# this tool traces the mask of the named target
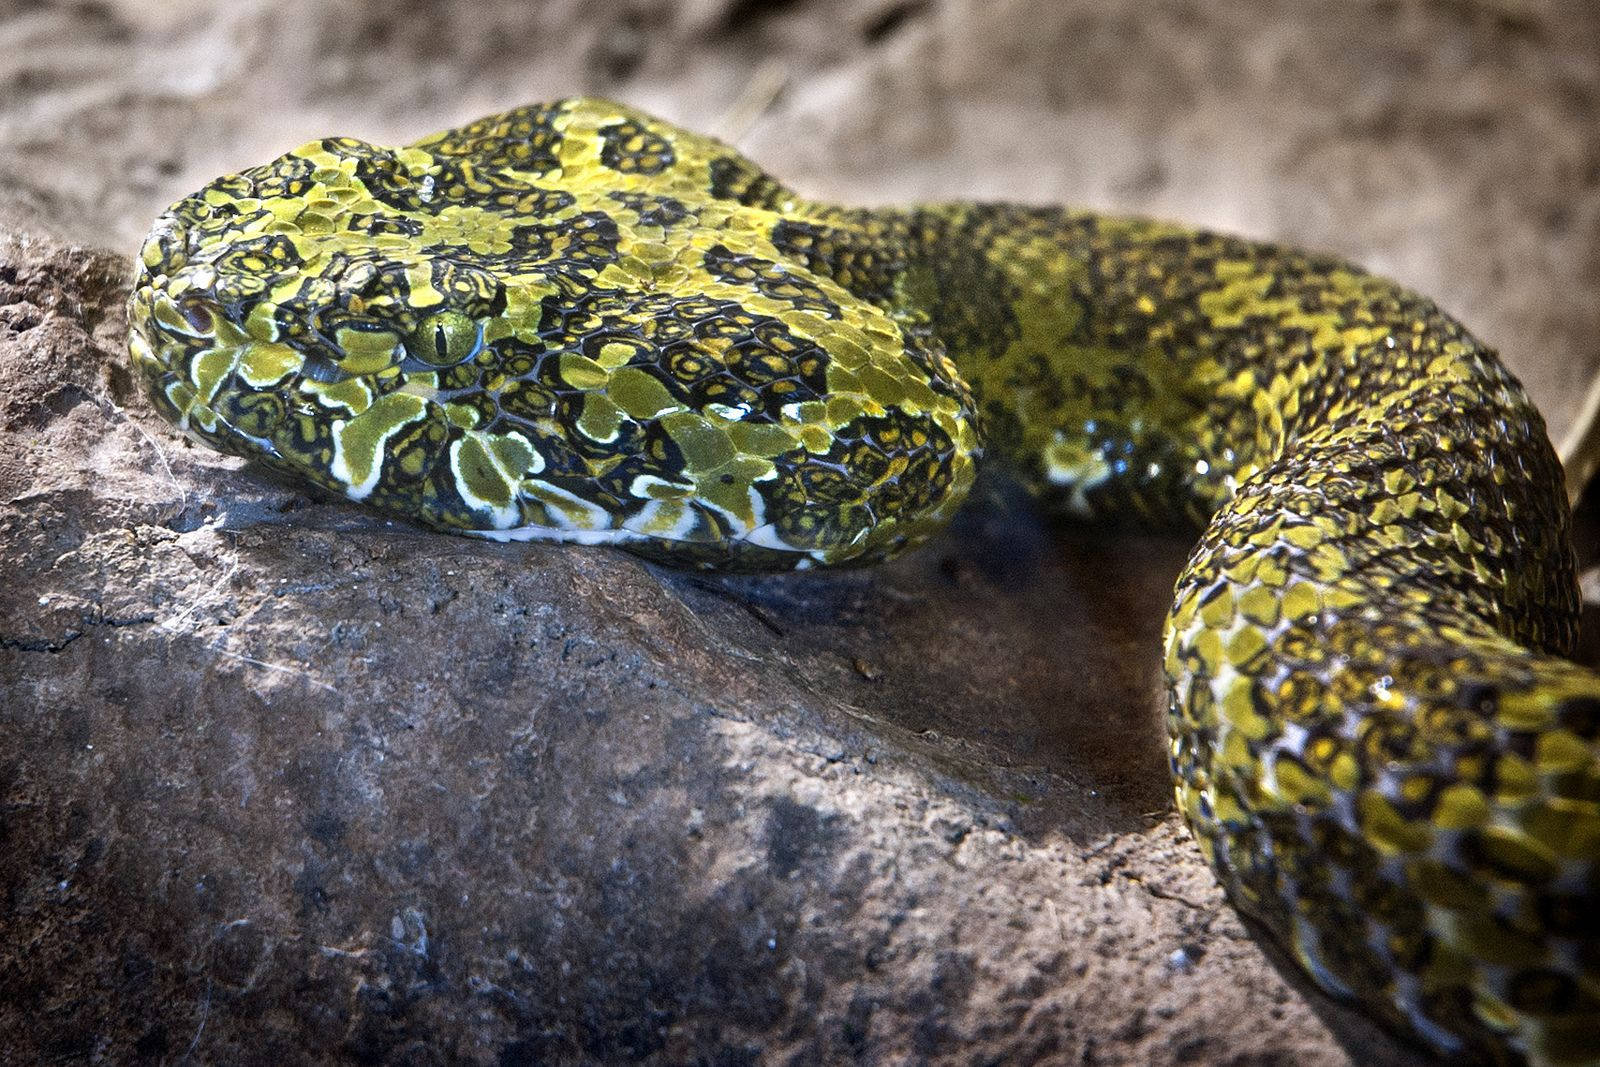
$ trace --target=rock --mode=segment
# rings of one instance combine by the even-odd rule
[[[1155,660],[1159,623],[1182,541],[1048,536],[1017,507],[981,506],[955,532],[916,556],[876,572],[734,579],[663,571],[613,551],[484,543],[429,534],[303,495],[235,461],[179,441],[133,391],[120,353],[123,261],[31,236],[4,248],[4,454],[16,460],[0,518],[9,581],[0,593],[0,756],[9,937],[0,952],[0,1047],[9,1059],[359,1060],[521,1062],[655,1058],[667,1062],[1092,1058],[1169,1062],[1251,1054],[1338,1063],[1330,1040],[1244,937],[1169,807]]]
[[[1157,655],[1160,621],[1187,539],[1048,528],[996,478],[948,536],[889,568],[832,575],[737,578],[672,573],[608,550],[489,544],[432,535],[318,498],[178,438],[133,389],[122,346],[127,253],[157,209],[205,180],[323,132],[399,140],[521,100],[597,89],[728,134],[804,189],[861,201],[968,194],[1115,205],[1327,246],[1420,285],[1500,344],[1559,426],[1594,365],[1600,290],[1596,27],[1584,3],[1293,5],[852,3],[543,4],[193,3],[162,10],[90,3],[12,22],[0,168],[0,836],[10,860],[0,868],[0,1057],[9,1062],[761,1062],[1364,1063],[1405,1054],[1281,975],[1223,902],[1169,801]]]

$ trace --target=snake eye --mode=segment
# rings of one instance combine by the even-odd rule
[[[469,358],[477,352],[481,344],[482,330],[478,323],[459,311],[447,310],[425,317],[409,339],[406,346],[413,357],[432,366],[446,367],[458,364]]]

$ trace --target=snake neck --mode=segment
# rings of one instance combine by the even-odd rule
[[[1251,367],[1247,351],[1216,351],[1216,322],[1263,303],[1265,287],[1290,281],[1268,274],[1284,264],[1261,262],[1261,248],[1159,225],[1055,209],[1002,204],[955,203],[870,211],[813,206],[822,253],[806,263],[857,294],[889,307],[909,332],[931,334],[972,388],[981,415],[987,452],[1016,473],[1050,508],[1082,518],[1200,526],[1283,440],[1284,425],[1259,425],[1255,387],[1236,378]]]
[[[989,454],[1018,473],[1050,508],[1084,518],[1133,517],[1153,526],[1219,524],[1233,538],[1319,561],[1317,580],[1346,588],[1345,600],[1367,604],[1404,585],[1432,625],[1467,626],[1547,650],[1564,651],[1575,639],[1576,596],[1559,467],[1537,412],[1491,351],[1425,297],[1328,257],[1145,221],[1005,204],[948,204],[901,210],[855,211],[821,208],[814,266],[857,293],[887,304],[908,331],[932,334],[975,392]],[[1482,523],[1468,539],[1457,519],[1469,513]]]

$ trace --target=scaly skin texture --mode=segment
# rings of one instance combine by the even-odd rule
[[[972,483],[981,437],[1049,503],[1079,515],[1204,523],[1165,631],[1177,800],[1234,903],[1264,926],[1321,987],[1427,1049],[1458,1060],[1600,1063],[1600,678],[1561,659],[1574,640],[1577,604],[1560,473],[1537,412],[1492,354],[1428,300],[1335,260],[1155,223],[1017,206],[957,204],[862,212],[802,200],[724,145],[606,101],[576,100],[513,110],[396,150],[329,138],[208,186],[164,214],[145,244],[131,307],[133,361],[161,412],[206,442],[443,531],[617,544],[667,562],[707,567],[788,568],[873,562],[915,545],[944,525]]]

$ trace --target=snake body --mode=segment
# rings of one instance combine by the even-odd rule
[[[210,184],[164,213],[143,247],[131,308],[133,361],[158,409],[205,442],[442,531],[613,544],[678,565],[763,569],[870,563],[922,542],[946,522],[971,486],[980,452],[995,453],[1051,504],[1072,513],[1201,525],[1165,630],[1172,761],[1179,806],[1232,901],[1289,952],[1314,982],[1410,1040],[1448,1059],[1559,1064],[1600,1062],[1600,678],[1561,659],[1575,641],[1577,602],[1560,471],[1538,414],[1493,354],[1426,298],[1333,259],[1158,223],[1046,208],[962,203],[861,211],[805,200],[723,144],[609,102],[581,99],[515,109],[394,149],[332,137]]]

